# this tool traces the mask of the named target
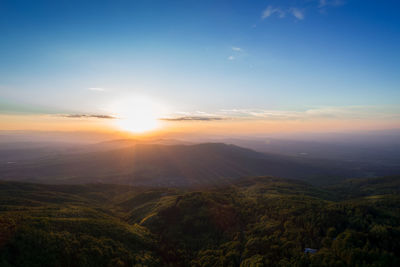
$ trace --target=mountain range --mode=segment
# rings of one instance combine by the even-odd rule
[[[259,175],[269,175],[280,177],[304,180],[316,184],[327,184],[348,178],[359,177],[368,177],[395,174],[393,170],[385,168],[375,168],[365,163],[356,164],[338,160],[309,158],[293,155],[286,155],[274,153],[264,153],[230,144],[219,143],[181,144],[177,141],[165,140],[154,143],[142,143],[134,141],[120,140],[85,146],[52,149],[22,148],[3,152],[3,161],[0,167],[0,176],[2,180],[63,184],[92,183],[106,183],[151,186],[194,187],[229,183],[238,178]]]

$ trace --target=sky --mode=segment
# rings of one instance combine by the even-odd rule
[[[348,0],[181,1],[40,1],[0,0],[0,130],[121,130],[135,132],[144,132],[155,129],[167,131],[193,131],[223,133],[240,132],[261,134],[273,131],[362,130],[400,128],[400,1]]]

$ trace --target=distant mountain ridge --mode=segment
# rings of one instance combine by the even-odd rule
[[[45,183],[90,183],[94,182],[139,185],[180,187],[185,186],[199,186],[229,183],[234,179],[247,176],[262,175],[267,175],[304,180],[318,183],[325,182],[332,178],[337,179],[361,176],[366,176],[363,172],[343,165],[339,162],[311,160],[281,155],[260,153],[253,150],[237,146],[220,143],[205,143],[193,145],[134,144],[122,148],[107,150],[99,150],[77,153],[66,153],[18,164],[4,164],[0,166],[0,176],[2,180],[27,181]]]

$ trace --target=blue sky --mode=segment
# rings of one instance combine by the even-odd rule
[[[362,108],[387,113],[397,116],[400,96],[400,3],[396,1],[306,0],[280,1],[32,1],[1,1],[0,8],[0,113],[103,113],[108,102],[141,94],[167,104],[172,112],[205,112],[219,114],[228,110],[269,110],[298,112],[317,109],[329,110]]]

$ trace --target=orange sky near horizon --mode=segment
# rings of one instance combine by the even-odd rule
[[[324,118],[285,120],[249,119],[232,119],[209,121],[159,121],[159,127],[155,129],[138,133],[131,132],[121,128],[116,121],[118,119],[82,118],[67,118],[54,115],[0,115],[0,130],[5,131],[47,131],[70,132],[94,132],[114,135],[122,137],[147,137],[169,135],[177,135],[181,136],[187,134],[216,135],[232,136],[239,135],[265,134],[274,133],[319,132],[347,132],[365,130],[378,130],[399,128],[396,120],[343,119],[333,118]]]

